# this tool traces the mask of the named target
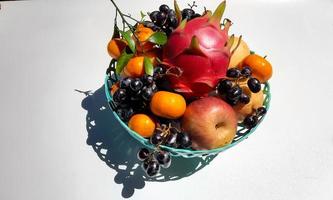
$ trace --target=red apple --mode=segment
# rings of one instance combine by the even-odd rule
[[[211,149],[218,148],[230,144],[235,136],[237,129],[237,119],[236,114],[231,106],[219,98],[215,97],[206,97],[201,99],[194,101],[187,106],[185,113],[182,119],[182,126],[183,130],[189,134],[191,138],[192,142],[192,147],[196,149],[201,150]]]

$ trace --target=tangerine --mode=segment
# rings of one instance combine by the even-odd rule
[[[151,101],[150,106],[151,111],[156,115],[164,118],[171,119],[176,119],[180,117],[185,113],[186,107],[186,102],[183,96],[180,95],[175,93],[164,91],[159,91],[154,94]]]
[[[245,58],[243,62],[243,66],[249,66],[252,70],[252,76],[258,79],[261,83],[265,83],[266,82],[271,78],[272,74],[272,66],[269,61],[268,62],[265,58],[255,54],[251,54]]]
[[[107,49],[110,56],[115,59],[118,59],[122,53],[125,48],[126,48],[127,44],[125,41],[119,38],[114,38],[116,39],[112,39],[108,44]]]
[[[154,44],[148,41],[147,41],[154,33],[155,32],[151,29],[146,27],[142,24],[139,24],[136,29],[135,34],[138,40],[139,41],[136,41],[137,50],[140,52],[144,52],[152,50],[154,46]]]
[[[138,56],[131,58],[123,70],[123,75],[127,77],[133,77],[135,78],[140,77],[145,74],[144,65],[144,57],[142,56]]]
[[[128,126],[134,131],[143,137],[147,138],[152,136],[155,130],[155,123],[152,118],[147,115],[143,114],[134,114],[129,121]]]

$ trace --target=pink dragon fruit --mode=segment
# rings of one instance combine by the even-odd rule
[[[164,48],[163,57],[163,61],[169,69],[176,68],[182,72],[177,76],[168,75],[168,78],[173,89],[188,98],[195,98],[205,96],[216,86],[218,80],[226,76],[226,73],[231,56],[230,49],[234,40],[233,37],[228,38],[228,30],[231,24],[229,20],[224,24],[224,28],[221,31],[220,23],[225,7],[225,1],[223,1],[213,14],[209,11],[208,11],[201,17],[196,18],[188,22],[184,19],[179,26],[170,36],[167,43]],[[175,9],[179,14],[179,7],[175,1]]]

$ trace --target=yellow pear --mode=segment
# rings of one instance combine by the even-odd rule
[[[237,43],[238,44],[240,39],[239,37],[235,37],[234,40],[234,42],[231,48],[231,52],[234,52],[231,57],[229,65],[229,68],[237,67],[249,54],[250,56],[250,50],[248,46],[245,41],[241,39],[239,46],[237,47]],[[236,46],[237,48],[236,50],[235,50]]]

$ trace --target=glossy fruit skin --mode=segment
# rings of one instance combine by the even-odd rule
[[[232,89],[233,85],[233,82],[230,80],[226,79],[222,79],[219,83],[217,87],[217,89],[220,95],[223,95],[224,94],[231,89]]]
[[[160,151],[156,153],[155,156],[156,159],[160,165],[164,168],[168,168],[171,164],[171,158],[170,153],[169,153],[165,151]]]
[[[239,69],[235,68],[232,68],[228,69],[227,73],[227,77],[234,78],[239,78],[241,75],[241,71]]]
[[[124,102],[127,98],[127,91],[123,89],[119,89],[114,93],[113,98],[116,103],[120,103]]]
[[[143,148],[141,149],[140,149],[137,155],[137,158],[141,161],[143,161],[148,158],[149,154],[150,153],[148,149],[144,148]]]
[[[129,88],[131,83],[134,79],[130,77],[127,77],[123,79],[120,81],[120,88],[123,89],[128,89]]]
[[[252,72],[252,77],[256,78],[262,83],[264,83],[268,81],[272,76],[273,71],[271,63],[263,57],[260,56],[256,54],[252,54],[250,55],[244,59],[242,66],[247,66],[251,68]]]
[[[159,7],[159,11],[164,13],[168,13],[169,9],[169,6],[164,4]]]
[[[176,67],[180,68],[183,72],[180,77],[168,76],[172,88],[177,92],[190,99],[206,96],[211,92],[221,78],[225,77],[229,62],[230,56],[230,49],[224,45],[228,40],[228,29],[221,30],[219,21],[212,20],[208,14],[207,15],[190,20],[184,27],[180,26],[171,34],[166,45],[164,46],[163,61],[167,66],[169,68]],[[193,41],[197,41],[199,45],[191,45]]]
[[[130,84],[130,88],[133,93],[139,95],[141,94],[141,91],[140,91],[144,84],[142,82],[139,78],[137,78],[133,80]]]
[[[252,71],[250,67],[246,66],[242,68],[244,69],[241,70],[241,75],[246,78],[248,78],[252,75]]]
[[[155,133],[151,136],[150,140],[151,144],[156,145],[160,144],[163,140],[163,137],[160,131],[155,131]]]
[[[110,56],[115,59],[118,59],[122,53],[125,48],[126,48],[127,44],[125,41],[119,38],[114,38],[116,39],[112,39],[108,44],[107,49]]]
[[[124,77],[128,77],[137,78],[143,76],[144,72],[145,74],[144,67],[144,57],[142,56],[139,56],[131,58],[125,67],[122,73],[122,74]]]
[[[182,13],[182,18],[185,19],[190,20],[192,18],[195,13],[193,9],[192,9],[187,8],[183,10]]]
[[[146,101],[150,101],[154,93],[152,88],[150,87],[144,87],[142,90],[142,95],[141,93],[142,98]]]
[[[235,99],[239,99],[242,93],[242,89],[237,85],[238,86],[235,86],[227,92],[227,96],[228,98],[233,100]]]
[[[151,137],[155,130],[155,123],[152,118],[147,115],[143,114],[136,114],[132,116],[128,124],[129,128],[130,128],[141,136],[146,138]]]
[[[189,135],[183,132],[179,133],[178,132],[177,138],[177,142],[179,145],[178,149],[179,148],[181,148],[185,149],[190,147],[192,143],[190,139]]]
[[[258,117],[254,115],[249,115],[251,116],[247,116],[244,120],[243,123],[246,127],[250,129],[255,127],[257,125],[258,121]]]
[[[262,116],[266,114],[267,113],[267,109],[265,107],[261,107],[256,110],[258,111],[256,111],[258,116]]]
[[[151,111],[157,116],[169,119],[177,119],[183,115],[186,109],[186,102],[183,96],[180,95],[175,93],[164,91],[157,91],[153,96],[150,105]]]
[[[192,144],[192,148],[200,150],[208,149],[212,149],[221,147],[231,143],[237,131],[237,121],[236,114],[231,106],[221,99],[221,98],[209,96],[211,97],[206,97],[196,100],[189,104],[183,117],[182,118],[182,130],[190,135]],[[218,124],[221,124],[221,127],[217,127]]]
[[[250,78],[247,83],[248,86],[250,90],[254,93],[258,93],[261,89],[261,84],[258,79],[254,78]]]
[[[240,102],[244,104],[248,104],[250,101],[250,97],[247,95],[243,93],[243,95],[242,93],[239,99]]]
[[[152,177],[158,174],[160,170],[160,166],[158,162],[159,161],[153,160],[151,160],[147,163],[146,172],[149,177]]]
[[[242,85],[244,86],[241,86],[243,90],[243,94],[244,93],[250,97],[250,102],[247,104],[237,104],[237,105],[233,107],[236,113],[237,113],[237,117],[239,121],[243,121],[245,117],[252,114],[254,110],[255,110],[263,106],[264,99],[264,95],[262,90],[257,93],[252,93],[246,85]]]
[[[179,144],[178,146],[177,139],[178,133],[174,133],[169,135],[168,136],[166,140],[165,145],[166,145],[170,147],[178,148]]]
[[[157,14],[160,12],[158,11],[153,11],[152,14],[151,12],[149,16],[152,22],[156,22],[157,20]]]

